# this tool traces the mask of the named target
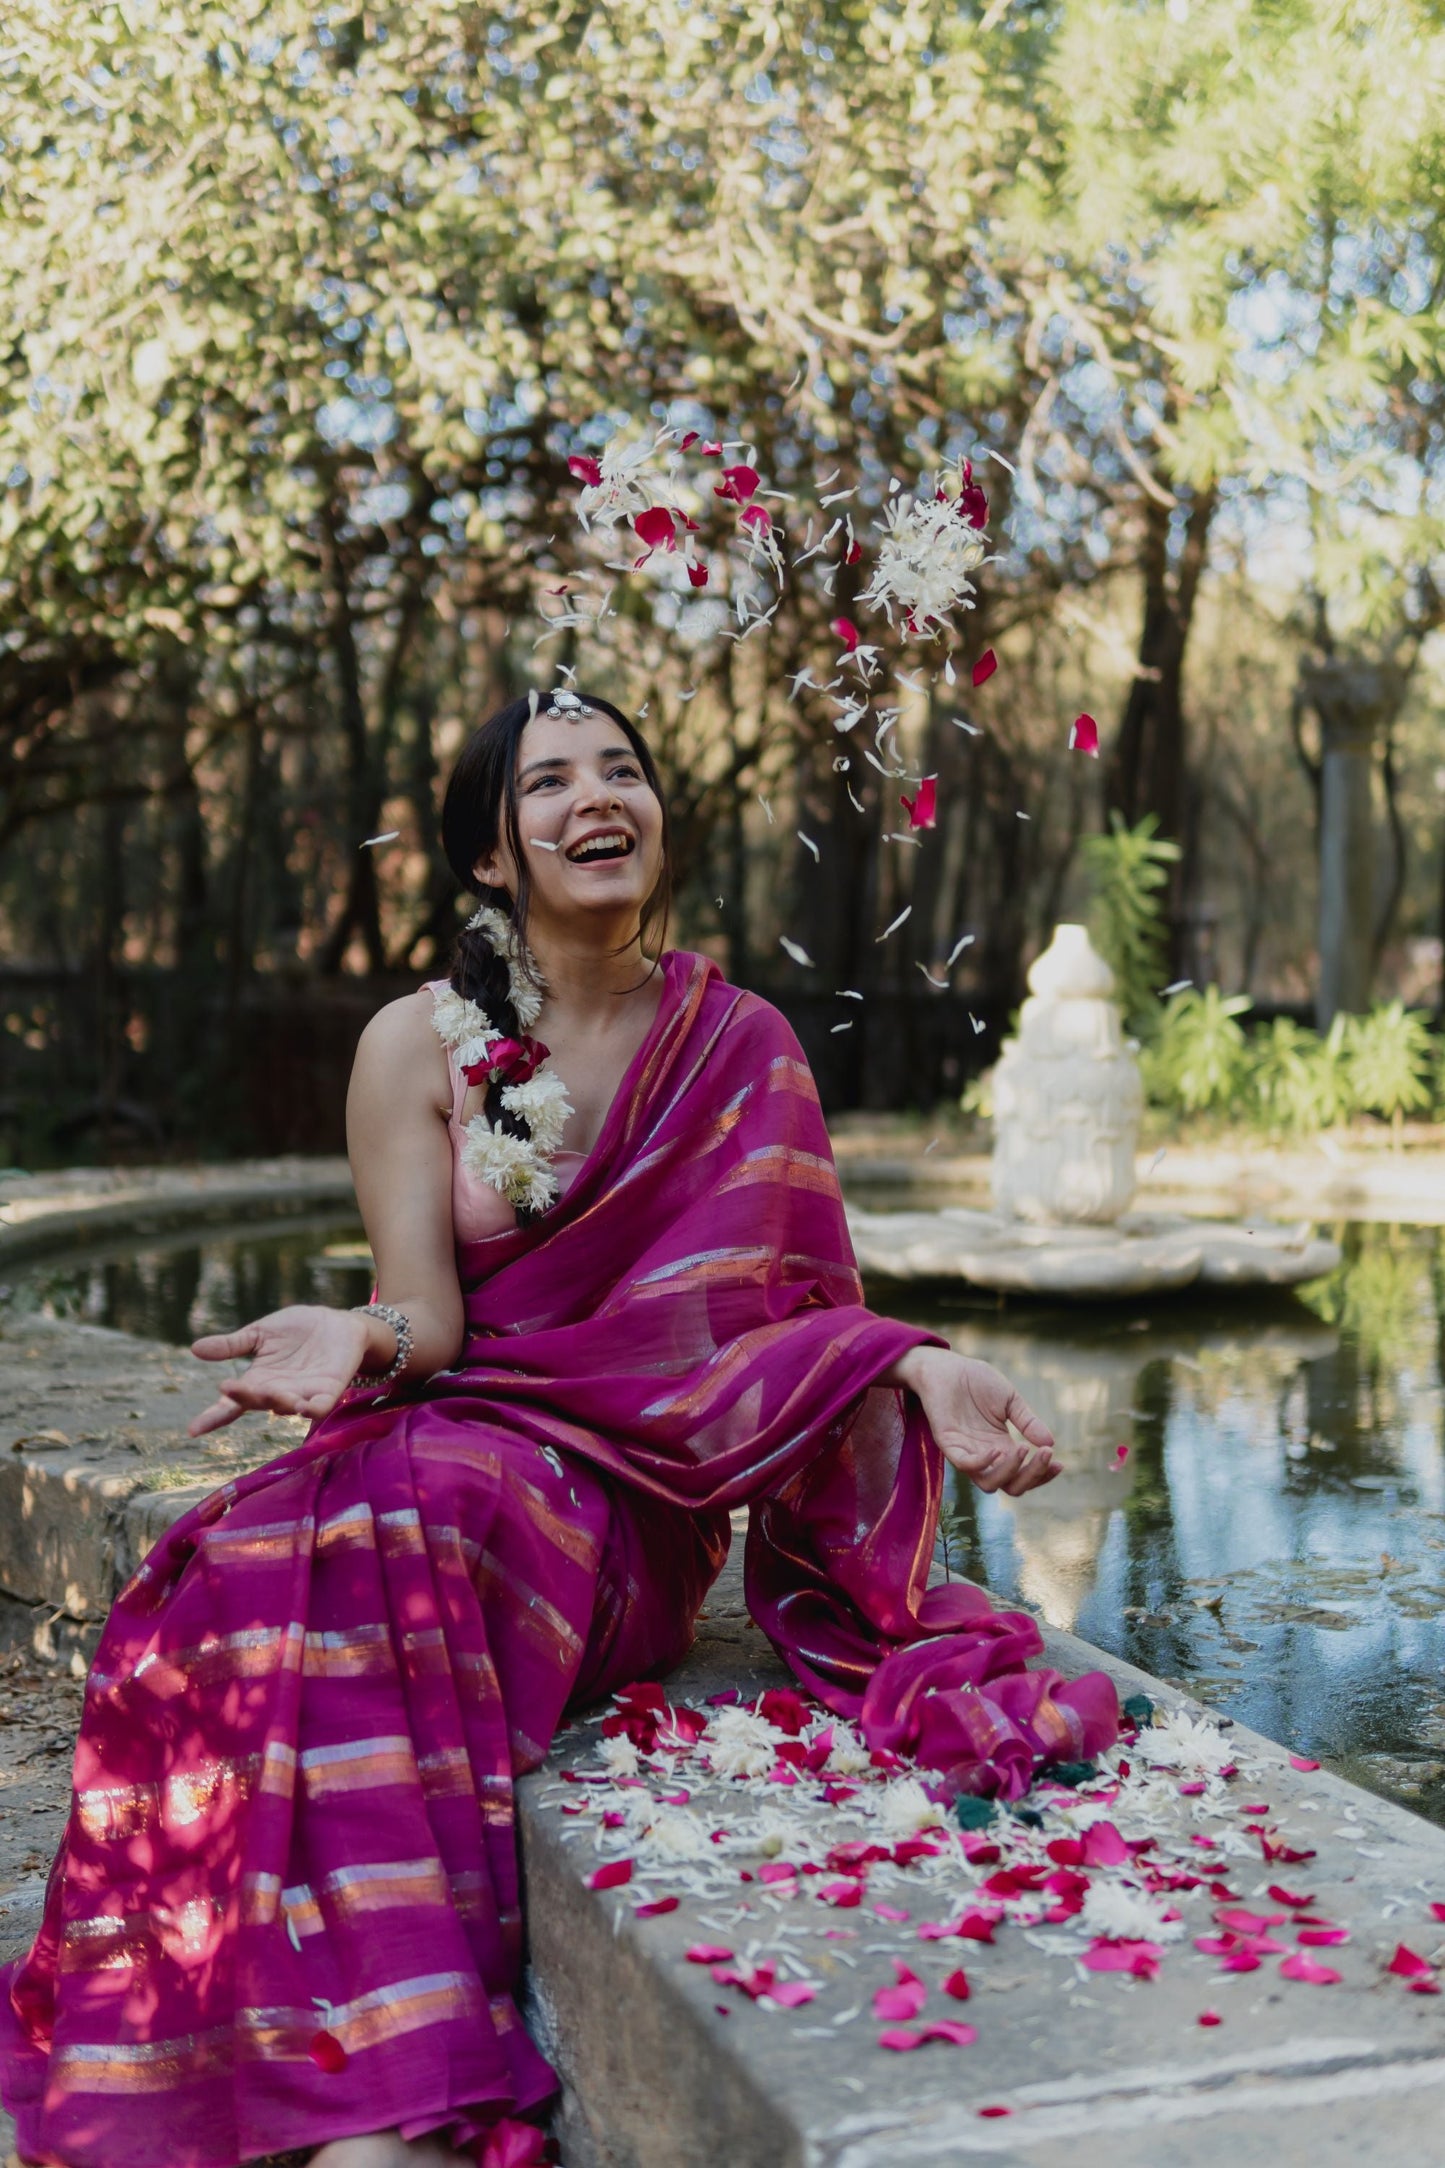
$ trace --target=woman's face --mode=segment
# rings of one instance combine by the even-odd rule
[[[532,884],[531,914],[539,929],[609,920],[609,939],[631,937],[662,866],[662,810],[623,731],[605,714],[586,710],[571,715],[543,711],[528,722],[517,747],[515,778],[518,826]],[[482,880],[500,881],[515,895],[516,868],[504,836],[495,851],[474,869]],[[626,937],[618,933],[617,921],[626,921]]]

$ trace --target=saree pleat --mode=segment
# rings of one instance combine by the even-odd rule
[[[166,2168],[218,2168],[387,2126],[476,2149],[497,2117],[538,2108],[555,2084],[516,2007],[524,1951],[512,1782],[541,1760],[567,1707],[677,1662],[726,1550],[729,1507],[751,1505],[747,1587],[753,1614],[807,1685],[879,1745],[914,1754],[962,1788],[1018,1793],[1041,1758],[1077,1758],[1113,1737],[1113,1688],[1025,1668],[1040,1646],[1032,1619],[993,1612],[977,1591],[926,1588],[943,1469],[917,1405],[877,1382],[905,1350],[933,1336],[865,1308],[813,1081],[782,1018],[696,957],[670,954],[659,1015],[567,1197],[538,1222],[458,1249],[468,1334],[458,1366],[394,1397],[352,1392],[295,1451],[214,1493],[161,1540],[114,1606],[87,1685],[70,1820],[52,1872],[41,1933],[0,1999],[0,2082],[26,2157],[84,2168],[155,2168],[162,2117]]]

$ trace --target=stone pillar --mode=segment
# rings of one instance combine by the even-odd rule
[[[1372,797],[1373,717],[1336,713],[1322,719],[1322,772],[1320,857],[1318,1028],[1325,1031],[1337,1012],[1363,1013],[1369,1004],[1372,958],[1374,903],[1374,849]]]

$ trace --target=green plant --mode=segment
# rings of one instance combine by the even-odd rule
[[[1345,1057],[1351,1094],[1357,1108],[1390,1119],[1398,1127],[1406,1113],[1421,1111],[1431,1104],[1430,1080],[1433,1063],[1433,1043],[1425,1021],[1397,1000],[1348,1021],[1345,1037]]]
[[[1190,1113],[1222,1111],[1236,1105],[1248,1070],[1247,1038],[1237,1018],[1253,1006],[1249,996],[1224,997],[1215,986],[1200,989],[1188,988],[1170,997],[1164,1008],[1155,1036],[1141,1058],[1147,1091],[1153,1101]]]
[[[1324,1074],[1330,1063],[1319,1034],[1285,1017],[1278,1017],[1252,1039],[1249,1045],[1249,1113],[1271,1134],[1298,1135],[1322,1127],[1322,1109],[1327,1095],[1332,1096],[1333,1087]]]
[[[1093,891],[1089,922],[1092,941],[1114,973],[1116,994],[1128,1029],[1147,1037],[1153,1032],[1158,1019],[1157,994],[1165,967],[1165,930],[1160,892],[1168,885],[1170,867],[1181,857],[1178,845],[1157,835],[1157,818],[1149,814],[1131,829],[1115,811],[1108,833],[1084,840],[1081,857]]]

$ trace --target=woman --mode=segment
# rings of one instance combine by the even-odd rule
[[[649,954],[668,890],[666,815],[648,748],[617,708],[561,691],[504,708],[465,748],[447,791],[443,840],[457,880],[486,900],[460,941],[451,977],[383,1009],[362,1036],[347,1106],[349,1153],[377,1269],[377,1301],[355,1312],[297,1305],[195,1345],[204,1360],[249,1360],[190,1427],[200,1435],[257,1408],[312,1418],[305,1444],[218,1492],[175,1525],[116,1602],[87,1687],[70,1823],[52,1874],[41,1935],[9,1981],[2,2077],[26,2158],[100,2168],[224,2167],[310,2147],[316,2168],[442,2168],[476,2156],[503,2119],[540,2109],[554,2083],[516,2014],[522,1943],[511,1789],[572,1706],[676,1663],[727,1548],[729,1508],[751,1505],[746,1578],[752,1612],[807,1686],[879,1744],[912,1753],[958,1788],[1018,1794],[1041,1756],[1080,1757],[1114,1736],[1112,1688],[1024,1670],[1038,1633],[963,1587],[925,1590],[945,1458],[984,1488],[1018,1495],[1057,1474],[1050,1435],[998,1373],[864,1308],[817,1096],[795,1040],[777,1013],[689,953]]]

